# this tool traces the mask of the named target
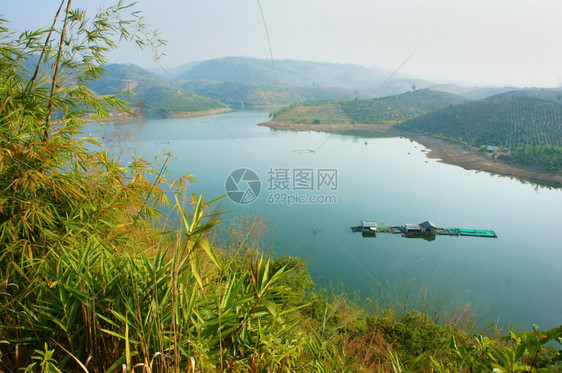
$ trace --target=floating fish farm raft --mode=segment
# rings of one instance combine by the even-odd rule
[[[376,233],[381,233],[400,234],[404,237],[411,238],[421,238],[430,241],[434,240],[437,235],[456,236],[484,237],[491,238],[498,238],[494,230],[454,228],[439,228],[432,221],[427,221],[417,224],[404,224],[400,226],[383,226],[374,221],[361,221],[361,225],[352,227],[350,228],[354,232],[361,232],[364,237],[376,237]]]

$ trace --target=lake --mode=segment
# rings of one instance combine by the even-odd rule
[[[241,191],[233,199],[250,203],[240,204],[227,197],[222,200],[222,208],[233,212],[229,215],[264,216],[268,227],[266,242],[271,242],[276,253],[302,257],[307,261],[312,277],[319,286],[336,287],[343,283],[347,292],[360,291],[361,296],[375,301],[382,299],[404,304],[407,293],[411,300],[419,296],[421,286],[428,291],[431,305],[462,306],[469,303],[480,326],[492,321],[502,326],[516,325],[529,330],[535,322],[542,330],[559,326],[562,319],[562,250],[558,234],[562,229],[562,192],[483,172],[469,171],[428,158],[424,146],[405,138],[389,137],[364,137],[311,132],[278,131],[255,125],[268,120],[268,111],[244,111],[205,117],[177,119],[146,119],[136,124],[109,123],[103,134],[96,124],[88,124],[84,132],[104,137],[108,147],[125,159],[135,152],[153,161],[155,155],[171,151],[174,159],[167,169],[176,175],[193,173],[200,182],[190,185],[188,192],[204,193],[206,201],[224,195],[226,181],[232,171],[243,168],[254,172],[239,171],[230,178],[226,189]],[[492,229],[498,234],[498,239],[438,236],[433,242],[380,233],[374,238],[364,238],[358,233],[352,233],[349,227],[359,224],[361,220],[374,220],[391,226],[432,220],[440,227]]]

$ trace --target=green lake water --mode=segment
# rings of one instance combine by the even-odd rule
[[[193,173],[200,182],[190,185],[189,192],[203,193],[208,201],[225,193],[225,180],[234,169],[245,168],[253,170],[260,180],[260,195],[251,203],[240,205],[225,197],[221,206],[233,215],[265,216],[268,228],[265,241],[272,243],[276,253],[304,257],[315,283],[328,287],[343,283],[348,292],[359,291],[363,298],[394,300],[402,304],[406,293],[417,296],[422,285],[430,291],[430,304],[459,305],[470,303],[475,320],[482,325],[490,321],[498,321],[501,326],[516,325],[529,330],[534,322],[543,329],[559,326],[562,321],[562,245],[558,234],[562,232],[562,192],[483,172],[469,171],[428,158],[423,146],[404,138],[388,137],[363,137],[311,132],[278,131],[255,125],[268,119],[268,111],[245,111],[206,117],[179,119],[146,119],[138,124],[108,124],[103,133],[94,125],[88,125],[85,131],[105,138],[106,145],[126,158],[135,152],[151,160],[156,154],[171,151],[175,159],[167,169],[176,175]],[[438,236],[433,242],[380,233],[376,238],[364,238],[350,230],[350,225],[358,225],[362,219],[393,225],[431,220],[441,227],[492,229],[498,234],[498,239]],[[241,190],[249,188],[249,183],[242,182],[237,185]],[[298,198],[309,203],[283,203]],[[325,175],[320,184],[319,172]]]

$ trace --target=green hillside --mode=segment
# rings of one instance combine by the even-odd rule
[[[402,127],[450,140],[459,141],[475,146],[497,145],[505,147],[511,150],[510,154],[503,156],[506,161],[537,167],[553,171],[562,170],[562,105],[548,101],[526,97],[507,97],[466,103],[437,111],[403,123]]]
[[[300,123],[350,123],[373,124],[394,124],[415,118],[430,111],[464,102],[467,100],[452,94],[427,90],[420,90],[395,96],[391,96],[378,99],[335,101],[314,101],[301,104],[294,104],[274,112],[274,119],[285,122]]]
[[[207,81],[192,81],[182,84],[188,89],[200,95],[218,100],[230,106],[242,106],[246,107],[259,106],[274,106],[287,105],[297,101],[331,99],[329,100],[347,99],[355,98],[355,92],[341,88],[323,87],[314,86],[306,87],[293,87],[268,85],[230,81],[223,82]]]
[[[422,90],[418,90],[398,95],[385,97],[379,100],[383,102],[396,103],[403,105],[411,106],[421,110],[426,113],[438,110],[444,108],[468,102],[470,100],[455,94],[445,92],[426,89]]]
[[[226,105],[216,100],[209,98],[191,94],[180,88],[174,83],[163,77],[157,75],[136,65],[128,64],[111,64],[104,67],[107,72],[99,79],[90,83],[89,88],[100,95],[113,94],[124,92],[130,89],[133,93],[132,99],[125,95],[121,97],[128,100],[143,111],[153,111],[175,113],[181,113],[201,111],[204,109],[209,109],[226,108]]]
[[[283,87],[336,87],[348,90],[359,90],[366,93],[365,96],[376,91],[376,97],[381,97],[399,94],[410,91],[413,85],[419,88],[426,88],[435,84],[419,79],[407,78],[386,80],[392,72],[368,68],[358,65],[321,62],[290,60],[279,60],[261,59],[238,57],[225,57],[171,69],[169,71],[184,71],[180,74],[172,74],[183,82],[189,82],[202,80],[219,82],[232,81],[268,86]],[[353,97],[319,95],[307,96],[307,98],[326,99],[349,99],[358,96],[356,93]],[[386,81],[385,85],[380,84]]]
[[[374,100],[360,100],[346,101],[341,104],[344,112],[351,123],[376,124],[393,124],[414,118],[425,113],[424,111],[418,108],[382,99],[376,99]]]
[[[341,102],[323,101],[310,101],[303,103],[294,103],[273,112],[273,119],[277,121],[283,122],[305,124],[344,123],[350,123],[349,119],[343,110]]]
[[[243,105],[247,107],[254,106],[285,105],[300,100],[300,96],[285,87],[278,87],[231,81],[224,82],[206,81],[196,81],[182,84],[186,87],[197,94],[215,99],[230,105],[242,106]]]
[[[490,97],[490,99],[509,97],[528,97],[551,101],[557,103],[562,104],[562,88],[526,88],[519,90],[514,90],[506,92]]]
[[[350,89],[369,86],[385,79],[386,74],[359,65],[289,60],[274,60],[274,69],[271,60],[239,57],[226,57],[204,61],[191,68],[179,77],[182,81],[204,80],[223,81],[234,81],[258,84],[273,85],[308,86],[316,85],[321,86],[332,86]]]

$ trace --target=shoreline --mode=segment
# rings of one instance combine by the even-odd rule
[[[467,170],[472,170],[478,172],[486,172],[506,177],[515,178],[527,182],[539,184],[549,187],[562,188],[562,174],[539,170],[506,163],[500,160],[490,159],[482,155],[479,151],[467,148],[462,145],[436,138],[416,132],[403,129],[398,129],[392,125],[384,124],[353,124],[349,123],[335,124],[298,124],[272,121],[258,124],[259,126],[282,130],[329,132],[349,131],[358,130],[385,133],[408,138],[421,144],[430,150],[425,155],[432,159],[436,159],[440,162],[461,167]]]
[[[188,112],[184,112],[169,114],[163,118],[188,118],[197,117],[220,114],[232,111],[232,108],[218,108],[204,111]],[[153,112],[135,113],[131,114],[122,112],[114,112],[112,116],[103,119],[102,122],[127,122],[132,120],[146,117],[154,114],[158,115],[158,112]],[[91,123],[97,121],[91,114],[87,114],[82,118],[85,123]]]
[[[220,108],[201,111],[191,112],[184,112],[171,114],[166,117],[168,118],[187,118],[204,116],[220,114],[228,112],[229,112],[233,109],[226,107],[228,108]]]

